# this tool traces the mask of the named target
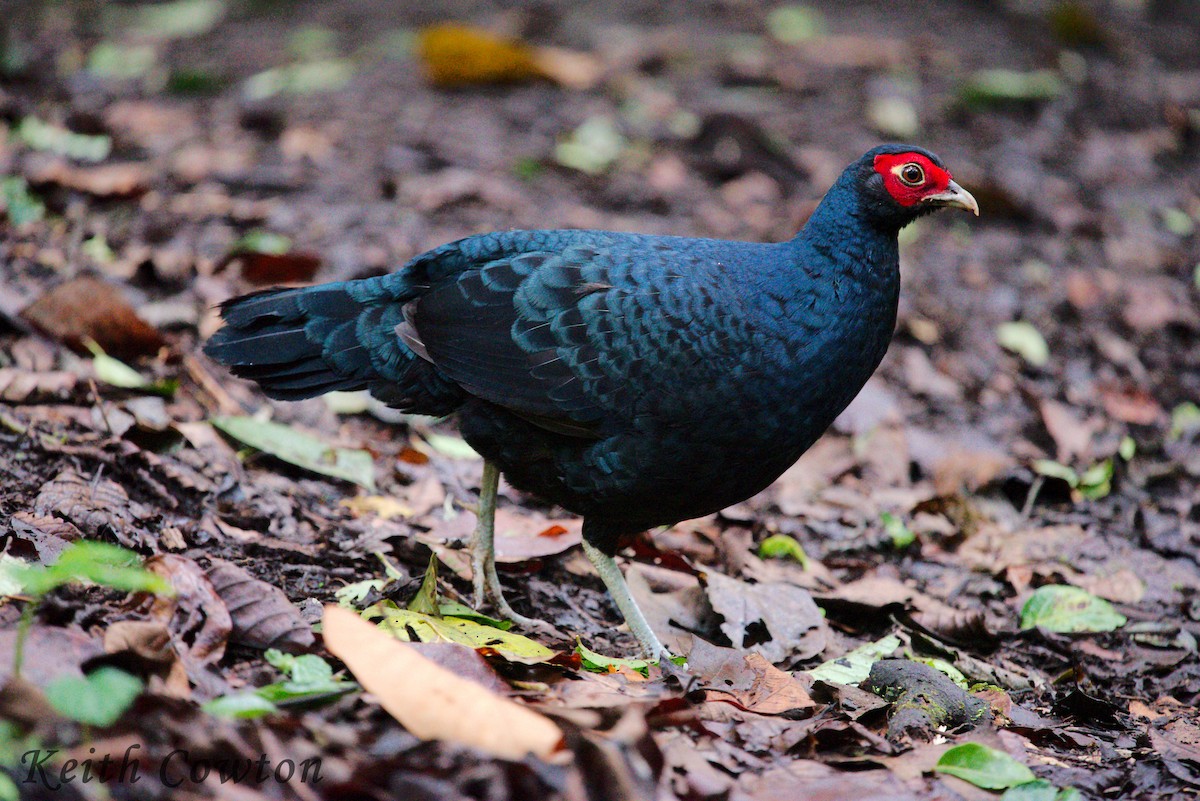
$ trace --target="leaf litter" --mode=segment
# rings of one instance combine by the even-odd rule
[[[36,596],[6,584],[0,638],[7,651],[26,612],[26,685],[10,682],[0,694],[3,717],[84,759],[87,743],[142,741],[158,760],[175,747],[323,756],[331,783],[310,788],[317,798],[418,792],[445,797],[578,797],[589,786],[631,798],[935,797],[1175,797],[1196,785],[1196,499],[1199,390],[1191,150],[1200,98],[1171,38],[1190,24],[1130,10],[1140,35],[1117,38],[1130,19],[1071,3],[1042,18],[1036,9],[966,9],[952,18],[876,4],[851,33],[840,15],[799,4],[752,10],[734,26],[716,10],[690,11],[651,28],[606,5],[537,18],[517,12],[458,23],[436,13],[398,23],[366,11],[275,18],[212,0],[106,9],[93,36],[62,22],[33,48],[36,19],[9,28],[2,67],[14,133],[0,149],[0,207],[8,225],[0,287],[0,527],[6,562],[49,571],[80,539],[124,546],[174,594],[67,580]],[[687,669],[643,663],[578,548],[578,521],[504,487],[497,527],[502,577],[517,608],[555,623],[562,637],[530,636],[467,606],[463,549],[475,516],[458,508],[478,482],[478,459],[442,421],[392,420],[370,405],[336,415],[322,402],[277,406],[203,362],[195,346],[214,329],[213,306],[260,283],[350,279],[392,268],[418,252],[474,231],[546,224],[759,239],[788,238],[839,166],[882,130],[913,130],[914,121],[985,205],[978,227],[933,220],[904,236],[905,286],[896,343],[859,404],[768,492],[721,514],[679,525],[622,554],[634,592]],[[993,714],[948,732],[919,720],[889,740],[889,726],[915,697],[871,693],[871,668],[896,655],[966,683],[965,706],[983,698]],[[965,759],[996,791],[978,790],[934,766],[964,743],[1014,757],[1035,775]],[[452,33],[453,90],[423,77],[414,32],[441,25]],[[906,24],[938,24],[947,45],[932,77]],[[325,605],[341,601],[351,646],[321,625]],[[428,680],[379,673],[399,648]],[[211,427],[218,418],[250,420],[228,441]],[[90,105],[72,82],[104,86],[105,106]],[[1104,61],[1115,40],[1148,58]],[[358,617],[370,607],[396,620],[386,631]],[[432,552],[446,569],[418,590]],[[1058,55],[1047,64],[1018,62],[1024,50]],[[234,698],[222,719],[200,705]],[[57,682],[58,712],[39,691]],[[269,455],[238,461],[244,446]]]

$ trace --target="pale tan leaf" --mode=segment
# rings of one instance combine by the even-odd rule
[[[324,607],[323,628],[326,647],[346,664],[357,680],[378,699],[381,706],[414,735],[424,740],[442,740],[471,747],[501,759],[521,760],[529,753],[549,761],[562,752],[562,731],[548,719],[472,681],[455,675],[350,611],[331,605]]]

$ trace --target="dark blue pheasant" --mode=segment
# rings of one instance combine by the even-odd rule
[[[781,245],[573,230],[502,232],[470,237],[421,254],[394,274],[365,280],[263,292],[231,300],[222,309],[226,325],[207,343],[206,352],[277,399],[303,399],[333,390],[365,389],[395,408],[432,415],[457,414],[462,434],[486,459],[475,554],[476,589],[519,620],[502,598],[491,551],[497,467],[512,483],[584,516],[584,545],[644,648],[656,656],[664,651],[630,597],[612,557],[622,536],[720,510],[763,489],[805,452],[855,396],[881,361],[893,333],[899,292],[897,232],[914,218],[946,205],[978,211],[973,197],[955,183],[936,156],[913,146],[876,147],[846,169],[796,238]]]

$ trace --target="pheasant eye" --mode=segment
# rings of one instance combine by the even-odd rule
[[[901,168],[899,175],[901,181],[910,186],[917,186],[923,183],[925,179],[925,173],[921,166],[915,163],[908,163]]]

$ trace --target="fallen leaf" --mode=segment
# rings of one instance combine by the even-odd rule
[[[108,531],[123,545],[134,548],[152,536],[138,525],[138,521],[147,514],[142,505],[131,500],[123,486],[105,477],[85,478],[69,466],[42,487],[33,504],[35,514],[40,516],[53,515],[71,522],[89,537],[99,537]]]
[[[501,37],[479,28],[456,24],[440,24],[424,28],[418,33],[417,51],[427,79],[436,86],[451,87],[492,83],[513,83],[544,77],[534,49],[520,41]]]
[[[799,717],[798,713],[816,706],[805,685],[801,680],[769,663],[761,654],[743,652],[730,648],[723,648],[698,639],[688,655],[688,672],[699,678],[708,700],[730,703],[744,710],[764,715],[786,714],[790,717]]]
[[[296,466],[319,474],[350,481],[371,490],[375,487],[373,459],[368,451],[336,448],[315,436],[285,425],[245,416],[224,416],[211,419],[212,425],[236,440]]]
[[[1025,362],[1034,367],[1042,367],[1048,363],[1050,355],[1049,347],[1041,333],[1028,321],[1003,322],[996,330],[997,343],[1003,348],[1020,356]]]
[[[44,294],[21,312],[23,319],[77,351],[84,352],[86,340],[91,339],[107,352],[119,358],[129,358],[155,354],[165,343],[161,335],[140,317],[116,287],[93,277],[80,277],[62,283]]]
[[[752,650],[761,654],[771,662],[808,659],[824,650],[828,640],[828,631],[824,617],[808,592],[800,587],[782,582],[746,583],[709,570],[706,574],[706,591],[713,610],[724,618],[720,628],[736,648]]]
[[[871,667],[875,662],[892,654],[900,645],[900,639],[894,635],[888,635],[880,640],[860,646],[842,656],[825,662],[806,672],[815,679],[831,683],[854,685],[866,680],[870,673]]]
[[[955,776],[984,789],[1005,789],[1036,780],[1036,776],[1028,768],[1005,753],[981,744],[968,742],[948,749],[939,759],[933,770]]]
[[[127,653],[136,657],[152,676],[150,680],[160,682],[157,686],[152,683],[149,689],[179,698],[189,698],[190,690],[187,669],[174,648],[172,635],[166,625],[157,621],[122,620],[112,624],[104,631],[104,649],[108,654]]]
[[[312,629],[301,616],[299,611],[279,588],[255,578],[242,568],[223,560],[212,559],[212,565],[207,572],[207,577],[229,611],[232,623],[231,641],[258,648],[276,648],[288,652],[304,650],[312,646],[315,640]]]
[[[408,609],[402,609],[388,600],[365,610],[364,615],[369,618],[381,617],[380,626],[402,640],[409,641],[413,635],[421,642],[448,642],[461,644],[477,649],[486,648],[518,661],[543,662],[554,657],[556,652],[524,636],[465,618],[451,617],[437,617]]]
[[[386,520],[407,518],[413,514],[413,510],[392,496],[366,495],[340,500],[340,505],[346,507],[357,516],[372,514]]]
[[[1025,603],[1021,611],[1020,628],[1025,629],[1040,627],[1053,632],[1073,633],[1113,631],[1127,623],[1126,617],[1115,611],[1110,603],[1080,588],[1062,585],[1049,585],[1038,588]]]
[[[226,644],[233,629],[233,623],[229,610],[200,566],[193,560],[174,554],[158,554],[146,560],[145,567],[166,580],[174,591],[173,595],[155,595],[150,598],[145,611],[152,620],[167,627],[190,680],[205,691],[217,691],[218,682],[210,671],[224,656]]]
[[[53,159],[28,171],[27,178],[35,184],[53,184],[102,198],[130,199],[144,195],[150,188],[152,176],[151,169],[147,164],[134,162],[84,166],[74,165],[62,159]]]
[[[365,689],[377,698],[381,706],[414,735],[424,740],[439,739],[471,747],[502,759],[519,760],[530,754],[545,760],[553,760],[562,749],[562,731],[548,719],[468,679],[464,679],[421,655],[416,649],[395,639],[355,614],[335,606],[326,606],[323,618],[324,638],[329,651],[342,660]]]
[[[1064,404],[1045,398],[1040,404],[1040,410],[1043,422],[1054,441],[1056,446],[1056,457],[1059,461],[1069,463],[1090,458],[1093,439],[1103,426],[1103,422],[1096,420],[1085,420],[1072,408]]]

